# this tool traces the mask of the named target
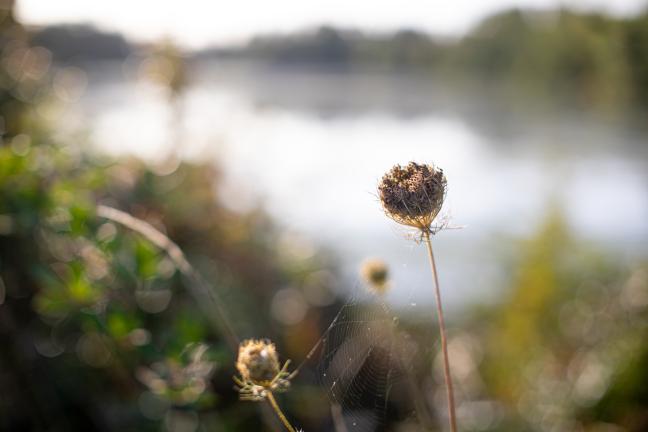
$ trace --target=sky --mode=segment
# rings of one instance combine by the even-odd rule
[[[455,0],[448,1],[428,0],[233,0],[226,1],[209,0],[18,0],[18,17],[25,23],[39,25],[60,22],[78,22],[91,23],[107,30],[117,30],[138,41],[153,41],[168,36],[187,47],[197,48],[212,44],[225,44],[243,42],[252,36],[263,33],[286,33],[328,24],[371,31],[387,31],[402,28],[414,28],[444,36],[458,36],[466,32],[482,18],[499,10],[513,6],[535,8],[556,8],[562,5],[584,10],[601,10],[617,15],[627,15],[638,12],[646,6],[647,0]]]

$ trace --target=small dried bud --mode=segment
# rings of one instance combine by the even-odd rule
[[[388,277],[389,273],[387,264],[383,260],[372,258],[364,261],[360,270],[361,275],[368,285],[371,290],[378,294],[384,294],[388,287]]]
[[[240,344],[237,363],[236,366],[244,381],[258,384],[273,380],[280,371],[278,357],[275,345],[269,341],[249,339]]]
[[[428,231],[434,219],[441,209],[446,193],[447,182],[442,170],[432,165],[418,164],[412,161],[404,167],[397,165],[383,176],[378,187],[379,196],[386,215],[398,223]]]

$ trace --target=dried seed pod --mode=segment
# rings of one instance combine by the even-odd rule
[[[283,367],[279,367],[278,355],[274,344],[267,340],[254,340],[250,339],[242,342],[239,347],[239,352],[236,365],[241,377],[232,377],[237,386],[241,400],[260,401],[268,398],[272,399],[272,392],[283,392],[288,390],[290,386],[291,373],[287,371],[290,361],[284,363]]]
[[[396,165],[382,177],[378,187],[379,197],[386,215],[398,223],[429,232],[432,223],[442,207],[446,192],[447,182],[442,170],[432,165],[420,164],[411,161],[407,166]]]
[[[280,367],[277,352],[274,344],[265,340],[254,340],[250,339],[242,342],[239,348],[238,358],[236,366],[244,381],[251,382],[256,384],[271,381],[280,373]]]
[[[376,294],[382,295],[387,291],[388,285],[388,280],[389,272],[387,264],[383,260],[375,258],[371,258],[364,261],[360,269],[361,275],[371,290]]]

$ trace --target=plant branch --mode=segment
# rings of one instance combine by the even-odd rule
[[[214,289],[197,271],[189,262],[182,251],[172,240],[148,223],[120,210],[100,204],[97,208],[97,215],[126,227],[138,233],[159,248],[165,251],[176,267],[192,283],[188,284],[189,291],[197,302],[203,309],[208,318],[213,321],[217,328],[224,337],[232,352],[236,353],[240,342],[228,318],[224,308]],[[206,308],[207,303],[213,304],[216,314]]]

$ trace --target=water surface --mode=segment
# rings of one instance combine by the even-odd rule
[[[444,295],[452,311],[464,305],[494,298],[506,277],[501,264],[504,240],[533,233],[555,204],[562,206],[573,234],[631,260],[647,251],[648,223],[647,139],[644,132],[630,128],[624,123],[567,111],[549,112],[541,115],[503,108],[501,103],[475,93],[458,95],[426,77],[378,73],[354,73],[308,69],[279,69],[239,63],[223,65],[203,65],[193,69],[194,80],[182,100],[183,121],[180,133],[185,137],[179,152],[188,159],[218,161],[226,178],[218,191],[232,208],[244,210],[261,202],[282,226],[294,234],[286,237],[305,258],[312,252],[311,243],[328,247],[346,268],[346,290],[357,286],[356,267],[367,256],[383,257],[392,265],[394,286],[390,298],[395,304],[413,309],[432,300],[424,250],[384,216],[374,193],[378,180],[394,163],[433,162],[444,169],[448,179],[448,197],[444,210],[461,229],[442,232],[434,240]],[[111,154],[136,154],[153,162],[162,160],[174,145],[178,124],[165,92],[134,77],[117,64],[89,72],[87,91],[66,109],[69,122],[89,128],[95,145]]]

